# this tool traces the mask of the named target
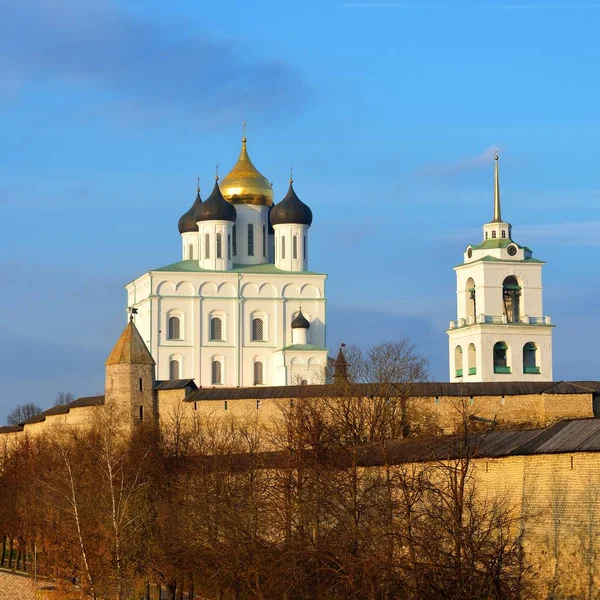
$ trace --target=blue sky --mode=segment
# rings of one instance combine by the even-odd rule
[[[290,163],[294,165],[295,191],[314,210],[311,268],[328,273],[328,345],[334,349],[340,342],[366,344],[408,336],[430,360],[432,379],[447,379],[447,324],[455,315],[455,282],[453,269],[466,245],[481,239],[481,224],[492,217],[492,149],[500,148],[503,216],[513,224],[513,237],[544,260],[545,310],[555,321],[555,379],[600,379],[600,173],[598,169],[600,26],[600,2],[550,1],[447,2],[219,1],[0,0],[0,260],[1,296],[0,422],[14,404],[31,400],[47,407],[60,390],[83,396],[103,391],[103,362],[126,320],[124,284],[144,271],[179,259],[178,218],[192,203],[198,174],[207,192],[217,161],[225,173],[237,159],[242,120],[248,120],[249,151],[257,167],[274,182],[276,198],[285,194]]]

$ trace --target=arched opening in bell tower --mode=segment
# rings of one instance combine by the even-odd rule
[[[501,374],[510,374],[511,370],[510,370],[508,354],[508,346],[504,341],[500,341],[495,344],[493,349],[494,369],[494,373]]]
[[[466,289],[465,287],[466,297],[466,309],[465,313],[467,318],[476,316],[476,294],[475,283],[473,278],[469,278],[466,283]]]
[[[508,323],[517,323],[520,319],[520,304],[521,288],[518,283],[517,279],[513,276],[509,276],[504,279],[502,292],[503,306],[504,314]]]
[[[463,377],[463,354],[461,346],[455,346],[455,377]]]
[[[468,375],[476,375],[476,349],[474,344],[470,343],[468,347]]]
[[[523,347],[523,374],[538,374],[540,373],[538,349],[535,343],[531,342],[527,342]]]

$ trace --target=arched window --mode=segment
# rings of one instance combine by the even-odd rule
[[[231,258],[231,236],[232,235],[228,234],[227,243],[227,255],[229,261]]]
[[[194,245],[190,244],[188,246],[188,259],[193,259],[193,246]]]
[[[250,256],[254,256],[254,235],[253,224],[248,224],[247,233],[248,231],[248,255]]]
[[[207,232],[207,234],[205,234],[205,259],[209,259],[210,257],[210,236]]]
[[[222,363],[218,360],[213,360],[211,367],[211,380],[213,385],[222,384]]]
[[[476,311],[476,292],[475,283],[473,279],[469,278],[466,283],[465,293],[466,295],[466,317],[473,317],[477,314]]]
[[[492,232],[492,238],[496,238],[497,236],[496,237],[496,232],[494,229]]]
[[[180,318],[173,316],[168,318],[168,340],[177,340],[181,339],[180,334]]]
[[[296,235],[294,235],[292,239],[292,247],[293,259],[297,259],[298,257],[298,240]]]
[[[266,240],[267,236],[266,231],[266,227],[263,223],[262,230],[262,249],[263,257],[266,257]]]
[[[236,256],[237,252],[237,240],[236,229],[236,225],[234,224],[232,228],[232,252],[233,256]]]
[[[213,317],[210,321],[210,339],[220,341],[222,340],[222,322],[221,318],[217,317]]]
[[[503,309],[508,323],[517,323],[520,319],[520,303],[521,289],[516,278],[513,276],[508,276],[503,283]]]
[[[264,383],[263,374],[264,370],[263,367],[263,363],[259,361],[258,361],[254,363],[254,385],[261,385]]]
[[[455,377],[463,377],[463,354],[461,346],[455,346]]]
[[[506,231],[504,230],[502,230],[501,235],[502,238],[506,238]]]
[[[284,259],[285,259],[285,236],[282,236],[281,241],[281,258]]]
[[[222,258],[222,234],[217,232],[216,237],[216,256],[217,260]]]
[[[180,379],[180,364],[178,360],[175,359],[171,359],[169,365],[169,376],[170,380],[176,380]]]
[[[486,230],[485,234],[485,238],[487,241],[488,237],[488,233]]]
[[[503,374],[510,374],[511,371],[508,362],[508,347],[505,342],[501,341],[495,344],[493,349],[494,369],[494,373]]]
[[[470,343],[468,347],[468,375],[476,375],[476,348],[474,344]]]
[[[262,318],[254,318],[252,321],[252,341],[263,341],[264,339],[263,334],[264,336],[264,326]]]
[[[523,350],[523,373],[528,374],[540,374],[540,368],[538,364],[538,350],[536,344],[532,342],[529,342],[524,345]]]

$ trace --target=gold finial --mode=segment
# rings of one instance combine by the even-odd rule
[[[289,183],[292,184],[293,182],[293,166],[290,166],[290,174]]]
[[[217,162],[216,166],[216,170],[215,181],[218,181],[219,179],[219,166]]]
[[[245,121],[243,121],[243,132],[242,143],[245,144],[247,140],[246,135],[246,128],[247,122]]]
[[[198,175],[197,180],[197,191],[199,194],[200,190],[200,178]]]
[[[494,157],[495,159],[494,190],[494,217],[493,222],[502,222],[501,213],[500,195],[499,176],[499,155],[497,150]]]

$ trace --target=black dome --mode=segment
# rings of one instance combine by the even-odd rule
[[[196,197],[194,202],[191,208],[185,213],[180,217],[178,224],[179,233],[181,234],[189,232],[197,232],[198,230],[197,223],[195,219],[195,210],[202,202],[200,195],[200,189],[198,189]]]
[[[310,328],[310,322],[306,319],[302,313],[301,308],[298,314],[292,321],[291,326],[292,329],[301,328],[306,329]]]
[[[268,235],[274,235],[274,230],[271,221],[271,214],[274,205],[271,205],[269,208],[267,221],[267,225]]]
[[[288,192],[282,201],[275,205],[271,210],[270,221],[273,226],[283,224],[301,224],[311,226],[313,217],[311,209],[298,198],[294,190],[291,181]]]
[[[226,200],[222,195],[217,180],[213,190],[207,199],[196,208],[194,217],[196,222],[202,221],[223,220],[235,222],[237,217],[237,213],[235,207]]]

